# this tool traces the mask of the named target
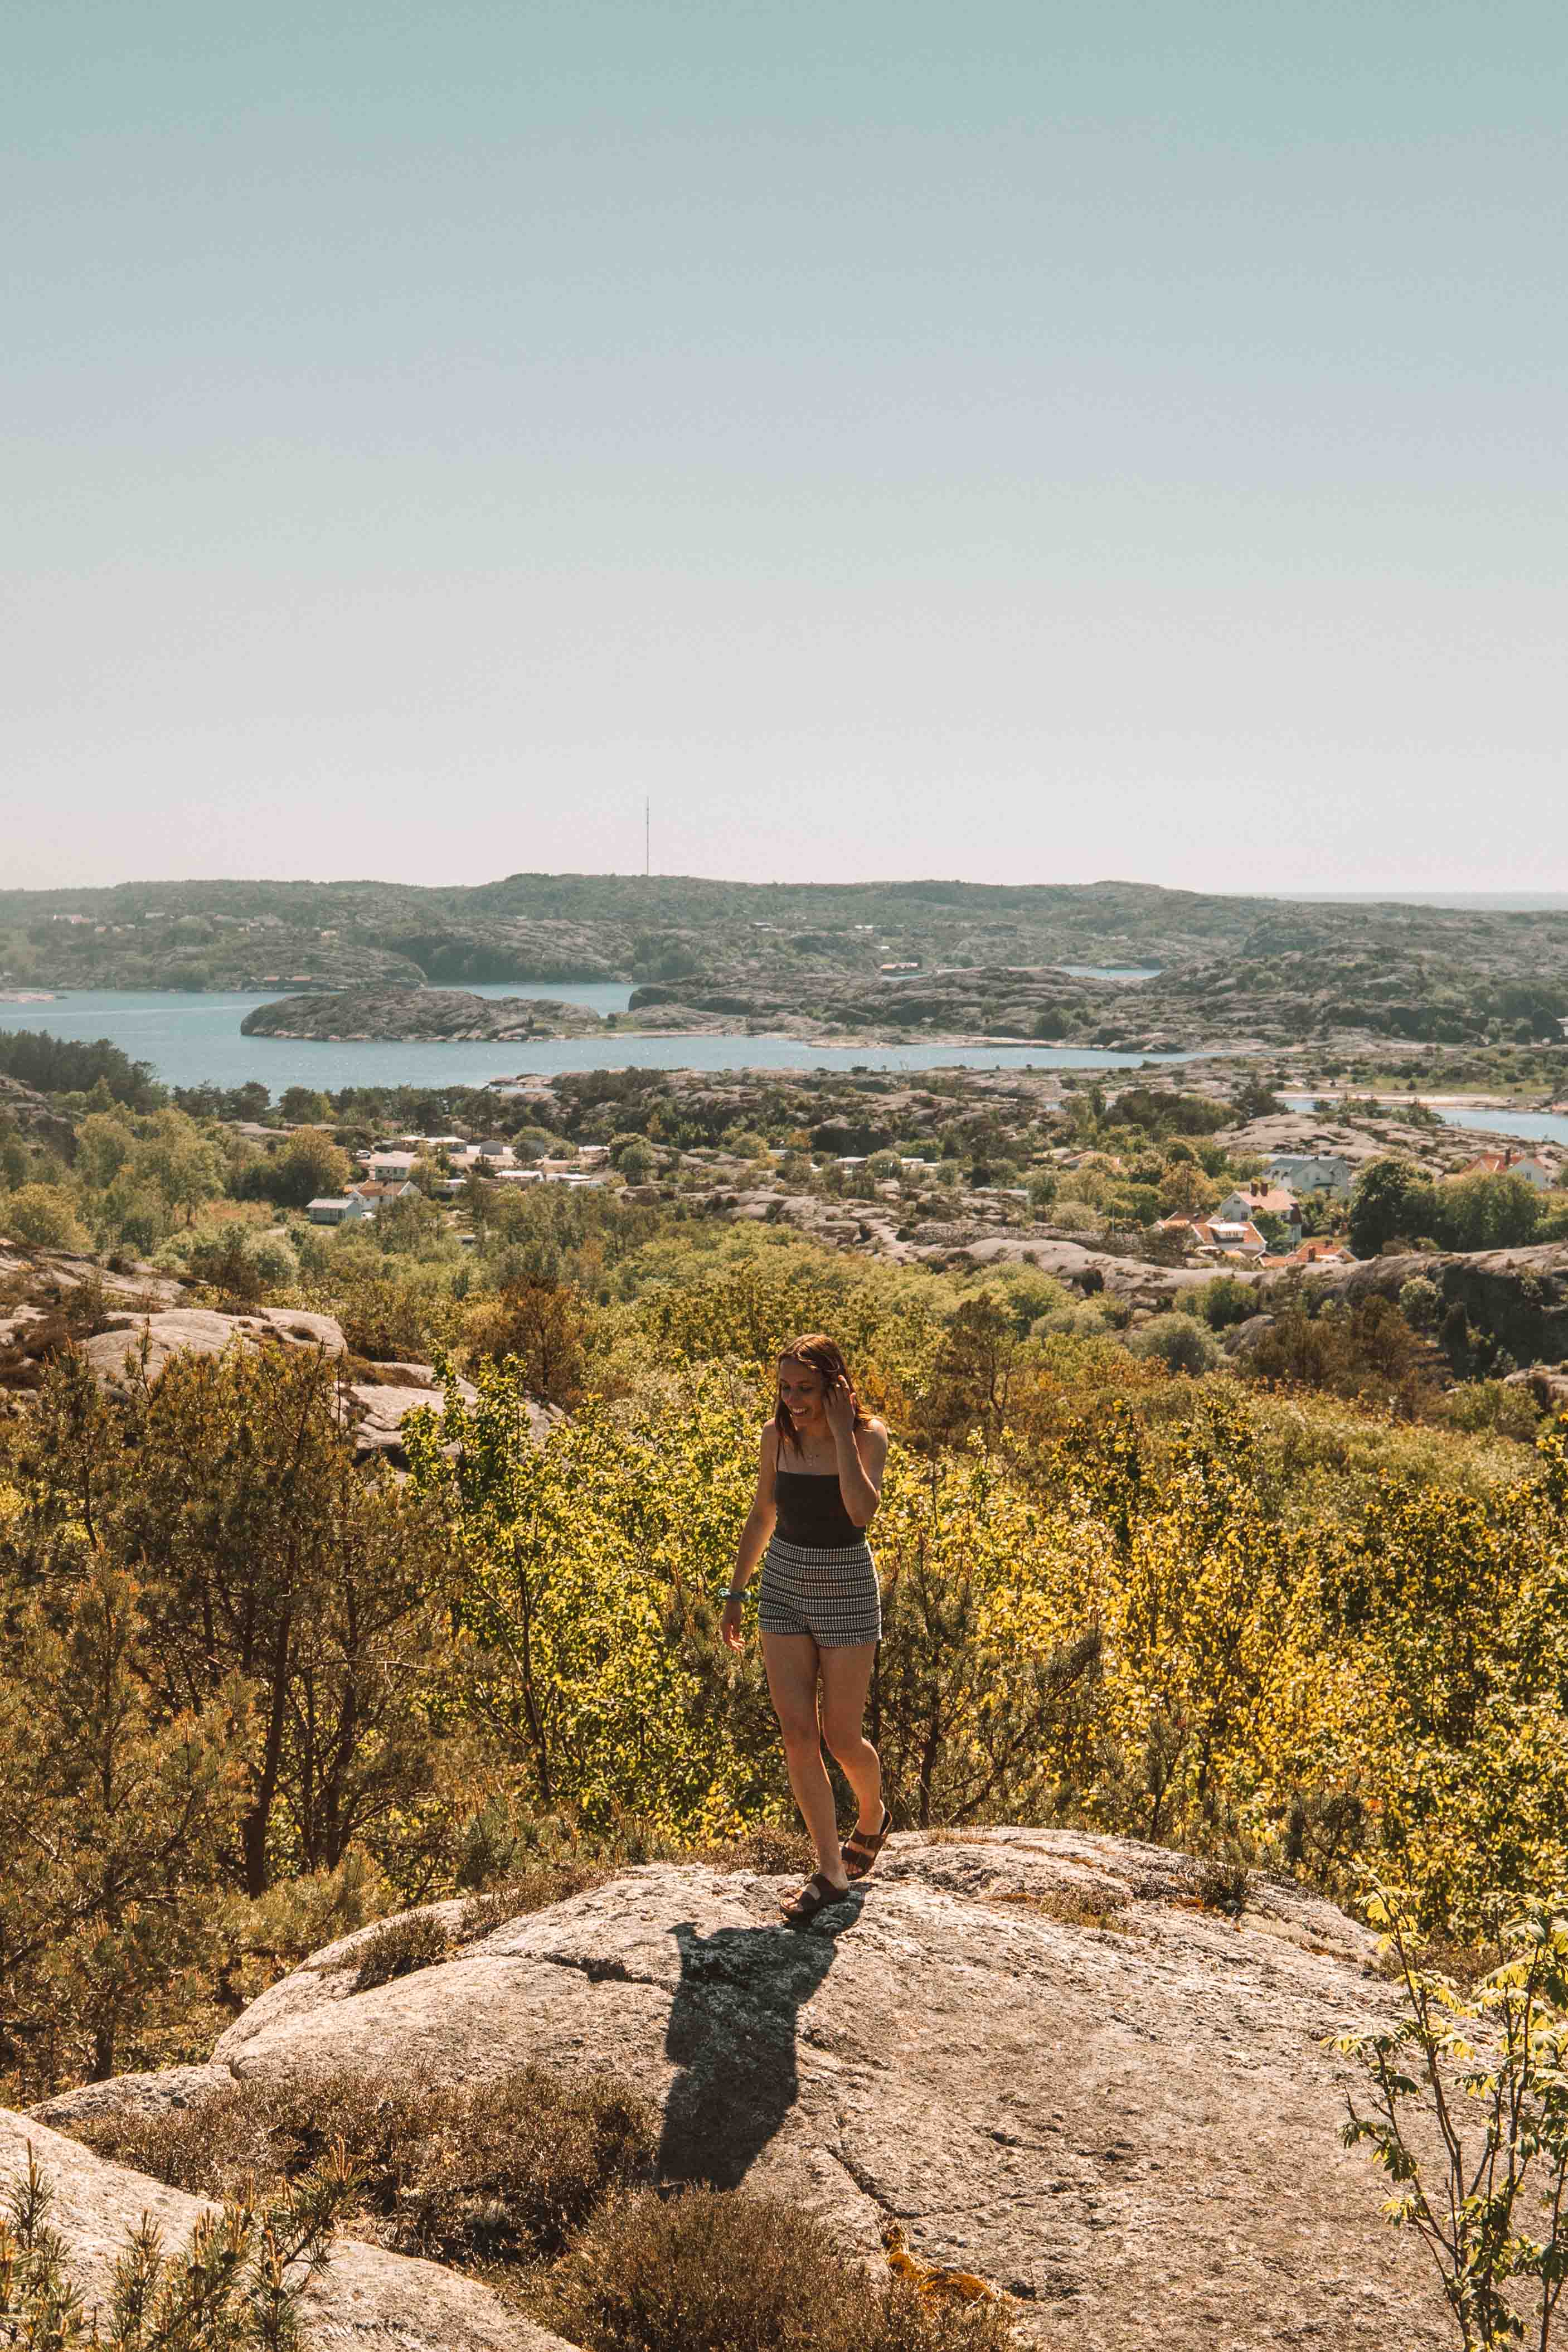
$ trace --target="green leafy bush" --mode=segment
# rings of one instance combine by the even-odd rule
[[[39,1246],[80,1253],[90,1246],[89,1237],[78,1217],[72,1194],[61,1186],[32,1181],[0,1198],[0,1227],[11,1239]]]
[[[1221,1360],[1221,1351],[1212,1335],[1194,1317],[1177,1311],[1156,1316],[1130,1337],[1127,1343],[1134,1353],[1155,1359],[1172,1371],[1196,1375],[1213,1370]]]
[[[1249,1319],[1260,1310],[1257,1287],[1231,1275],[1218,1275],[1192,1294],[1197,1309],[1213,1330],[1221,1330]]]
[[[1369,2112],[1349,2100],[1343,2143],[1365,2147],[1394,2185],[1385,2218],[1416,2231],[1433,2256],[1464,2352],[1525,2342],[1550,2346],[1568,2272],[1568,1922],[1560,1898],[1534,1899],[1503,1929],[1501,1961],[1469,1992],[1421,1965],[1415,1925],[1393,1895],[1379,1887],[1367,1906],[1405,1996],[1405,2012],[1394,2026],[1338,2039],[1331,2045],[1360,2065],[1372,2090]]]

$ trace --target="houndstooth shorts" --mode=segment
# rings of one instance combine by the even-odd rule
[[[758,1628],[764,1633],[810,1636],[821,1649],[878,1642],[881,1637],[880,1585],[868,1543],[840,1549],[807,1549],[773,1537],[764,1556],[759,1599]]]

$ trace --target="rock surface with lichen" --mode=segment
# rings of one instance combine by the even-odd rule
[[[1289,1886],[1253,1879],[1238,1916],[1214,1906],[1228,1891],[1188,1859],[1155,1847],[1063,1832],[998,1829],[943,1837],[895,1836],[870,1885],[799,1933],[778,1924],[781,1880],[690,1864],[653,1864],[494,1929],[423,1970],[361,1992],[349,1937],[263,1993],[218,2042],[210,2070],[185,2068],[68,2094],[38,2112],[66,2129],[112,2105],[185,2104],[207,2084],[350,2065],[465,2083],[539,2059],[563,2069],[612,2068],[658,2101],[665,2176],[774,2192],[826,2220],[845,2249],[874,2260],[895,2225],[918,2260],[974,2272],[1016,2299],[1020,2344],[1061,2348],[1333,2347],[1337,2352],[1422,2352],[1448,2343],[1448,2319],[1417,2242],[1383,2224],[1376,2177],[1338,2141],[1346,2076],[1322,2038],[1389,2014],[1393,1998],[1366,1933],[1339,1911]],[[463,1914],[455,1905],[437,1916],[457,1937]]]

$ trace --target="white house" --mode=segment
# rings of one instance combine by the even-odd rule
[[[1540,1192],[1550,1190],[1555,1180],[1555,1171],[1550,1164],[1534,1155],[1521,1155],[1510,1147],[1503,1151],[1485,1150],[1459,1172],[1462,1177],[1507,1174],[1518,1177]]]
[[[1246,1223],[1261,1213],[1275,1217],[1287,1225],[1299,1230],[1301,1221],[1301,1212],[1296,1196],[1283,1185],[1238,1186],[1221,1202],[1214,1213],[1220,1221]]]
[[[1213,1247],[1228,1255],[1260,1256],[1266,1254],[1268,1245],[1262,1234],[1249,1222],[1211,1218],[1195,1222],[1192,1230],[1196,1238],[1203,1244]]]
[[[380,1180],[408,1178],[413,1170],[416,1155],[410,1150],[373,1150],[368,1156],[366,1164],[372,1178]]]
[[[311,1223],[318,1225],[337,1226],[374,1217],[375,1203],[354,1192],[343,1196],[321,1196],[311,1200],[308,1205],[308,1213]]]
[[[1294,1193],[1326,1193],[1340,1197],[1349,1196],[1353,1179],[1352,1162],[1341,1156],[1326,1154],[1281,1154],[1274,1155],[1267,1163],[1267,1172],[1271,1184],[1289,1188]]]

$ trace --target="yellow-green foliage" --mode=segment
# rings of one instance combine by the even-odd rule
[[[758,1419],[757,1406],[712,1373],[693,1386],[684,1419],[667,1425],[590,1409],[537,1436],[516,1381],[501,1368],[480,1367],[472,1407],[451,1399],[440,1421],[423,1415],[407,1438],[417,1488],[439,1496],[449,1514],[451,1601],[461,1638],[458,1670],[464,1702],[529,1769],[542,1806],[569,1805],[593,1824],[631,1814],[653,1825],[721,1830],[735,1824],[741,1769],[730,1727],[708,1702],[707,1677],[692,1655],[694,1638],[709,1646],[712,1601],[747,1505],[747,1424]]]
[[[1514,1447],[1515,1478],[1479,1491],[1396,1472],[1364,1483],[1359,1514],[1308,1519],[1286,1510],[1276,1409],[1187,1389],[1186,1416],[1149,1429],[1115,1400],[1017,1466],[981,1442],[919,1452],[894,1442],[873,1538],[887,1601],[871,1718],[900,1817],[919,1822],[1062,1817],[1201,1846],[1239,1840],[1251,1854],[1343,1887],[1355,1857],[1375,1853],[1422,1887],[1429,1917],[1463,1923],[1492,1884],[1522,1885],[1568,1861],[1568,1647],[1558,1629],[1565,1569],[1563,1441],[1544,1439],[1537,1460]],[[450,1517],[465,1706],[528,1763],[538,1801],[602,1825],[634,1815],[666,1831],[716,1833],[785,1801],[755,1654],[737,1669],[714,1648],[714,1597],[727,1583],[768,1395],[766,1375],[710,1366],[677,1374],[632,1405],[591,1408],[538,1439],[509,1376],[485,1370],[476,1406],[453,1406],[412,1443],[417,1482]],[[725,1278],[744,1295],[746,1350],[763,1357],[801,1302],[744,1266]],[[686,1337],[701,1312],[725,1313],[717,1285],[681,1304]]]
[[[737,1660],[716,1638],[782,1342],[803,1327],[834,1330],[894,1437],[873,1541],[886,1598],[869,1717],[899,1824],[1061,1820],[1249,1856],[1343,1894],[1366,1859],[1409,1885],[1427,1924],[1466,1933],[1489,1890],[1568,1876],[1568,1470],[1561,1425],[1532,1451],[1495,1433],[1401,1423],[1354,1401],[1273,1395],[1227,1372],[1175,1378],[1112,1339],[1061,1331],[1055,1285],[1031,1268],[959,1279],[846,1256],[771,1232],[631,1226],[565,1195],[506,1215],[470,1254],[426,1227],[304,1239],[301,1255],[361,1353],[411,1356],[444,1336],[470,1350],[477,1397],[408,1430],[409,1482],[355,1468],[331,1366],[296,1352],[180,1360],[122,1406],[105,1400],[78,1360],[53,1366],[23,1419],[0,1426],[0,1797],[50,1841],[0,1841],[0,2063],[43,2091],[74,2072],[167,2059],[209,2041],[214,1972],[236,1988],[388,1903],[486,1885],[537,1837],[602,1857],[794,1821],[756,1643]],[[89,1198],[103,1200],[144,1148],[193,1158],[200,1135],[95,1113],[84,1125]],[[252,1209],[185,1227],[193,1250],[247,1233]],[[571,1407],[547,1421],[520,1381]]]
[[[89,1239],[77,1214],[72,1192],[61,1185],[31,1181],[0,1198],[0,1229],[8,1238],[35,1245],[74,1251],[86,1250]]]
[[[625,1273],[643,1285],[636,1310],[639,1331],[658,1354],[696,1360],[737,1359],[749,1366],[770,1366],[781,1346],[804,1330],[831,1329],[844,1347],[866,1393],[874,1402],[896,1405],[917,1388],[940,1343],[943,1316],[956,1304],[956,1290],[925,1273],[894,1268],[773,1234],[731,1234],[716,1248],[698,1250],[674,1244],[646,1249]]]

